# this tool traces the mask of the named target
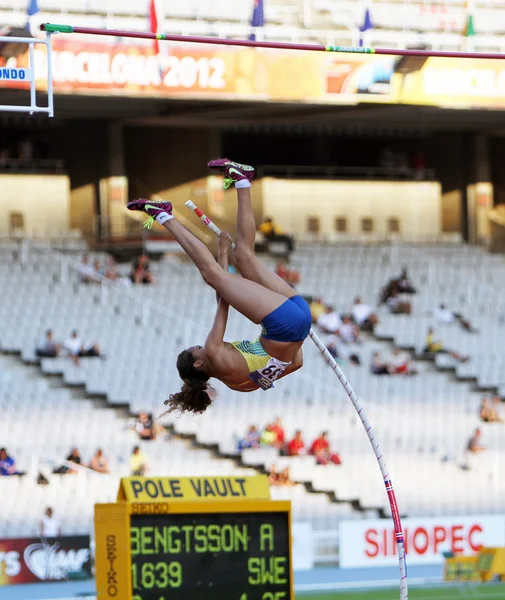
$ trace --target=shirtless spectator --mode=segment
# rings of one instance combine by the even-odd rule
[[[363,303],[360,297],[356,297],[353,305],[351,311],[352,318],[359,328],[368,331],[373,331],[374,326],[378,324],[379,320],[377,315],[373,313],[372,308],[368,305]]]
[[[46,331],[45,337],[43,341],[36,350],[36,355],[41,358],[55,358],[59,355],[61,348],[61,344],[55,341],[52,330],[50,329]]]
[[[103,452],[99,447],[96,451],[91,460],[89,464],[89,468],[94,471],[105,474],[111,473],[110,472],[108,460],[104,455]]]
[[[293,486],[297,484],[291,479],[289,467],[285,467],[279,474],[278,479],[279,485],[284,486]]]
[[[482,433],[480,428],[476,428],[473,435],[469,440],[467,445],[467,449],[469,453],[476,454],[487,450],[487,446],[482,445],[480,440]]]
[[[503,418],[501,415],[501,401],[500,396],[496,395],[493,398],[492,405],[490,408],[490,420],[493,422],[503,422]]]
[[[479,415],[480,419],[484,422],[491,422],[492,420],[491,415],[492,417],[492,411],[490,401],[488,397],[483,397],[479,409]]]
[[[279,479],[279,475],[277,471],[276,465],[272,465],[269,470],[268,475],[269,484],[273,486],[277,486],[280,485]]]
[[[317,325],[321,332],[327,334],[336,334],[342,322],[339,314],[330,306],[326,306],[325,312],[321,314],[317,320]]]
[[[150,270],[150,262],[148,256],[142,253],[138,258],[134,260],[132,267],[132,271],[130,276],[132,283],[137,284],[150,284],[156,282]]]

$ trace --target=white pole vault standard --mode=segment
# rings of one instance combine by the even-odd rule
[[[405,557],[404,540],[400,515],[394,491],[389,473],[378,442],[358,397],[349,382],[340,368],[316,333],[311,329],[309,335],[312,340],[334,372],[339,380],[352,403],[364,427],[378,462],[384,482],[391,509],[395,532],[399,560],[400,576],[400,600],[408,600],[408,593],[407,570]],[[189,199],[185,204],[189,209],[195,212],[203,223],[218,236],[222,231]]]
[[[0,105],[0,112],[9,112],[28,113],[31,115],[35,113],[46,113],[50,117],[54,116],[53,86],[52,75],[52,64],[51,33],[46,33],[45,39],[41,39],[30,37],[22,37],[0,36],[0,42],[13,43],[23,43],[28,45],[29,57],[29,64],[28,68],[15,67],[6,65],[0,68],[0,83],[4,82],[23,83],[30,83],[30,105]],[[48,105],[44,107],[37,105],[36,92],[35,61],[35,44],[41,44],[46,46],[47,58],[47,83]],[[14,89],[12,88],[4,88],[0,85],[0,89]]]

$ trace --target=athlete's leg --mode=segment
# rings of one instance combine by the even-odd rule
[[[243,277],[257,283],[274,292],[289,298],[297,295],[296,291],[278,276],[267,268],[254,254],[254,245],[256,228],[251,199],[250,188],[250,183],[254,175],[254,169],[248,165],[244,165],[225,159],[217,159],[209,162],[208,166],[212,169],[224,174],[225,178],[225,189],[235,183],[238,196],[237,231],[236,248],[234,254],[234,262]]]
[[[269,289],[288,298],[298,295],[296,291],[276,274],[265,266],[254,253],[254,245],[256,228],[251,198],[250,188],[237,188],[238,199],[236,248],[234,254],[234,262],[243,277],[256,282]]]
[[[257,283],[226,272],[218,265],[208,248],[182,225],[173,218],[162,225],[172,234],[198,268],[205,282],[218,292],[230,305],[254,323],[259,323],[269,314],[285,302],[286,297],[263,287]]]

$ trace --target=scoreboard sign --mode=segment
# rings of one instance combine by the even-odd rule
[[[98,600],[293,600],[290,502],[269,500],[268,479],[261,477],[227,478],[164,479],[132,478],[122,481],[117,503],[95,506],[96,572]],[[160,502],[159,495],[147,502],[148,489],[167,492],[176,486],[181,494]],[[212,491],[229,489],[230,497],[226,500],[212,494],[208,497],[199,495],[205,488]],[[232,495],[231,490],[241,496]],[[137,494],[136,501],[130,501]]]

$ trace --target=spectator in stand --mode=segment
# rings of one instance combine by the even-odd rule
[[[312,321],[315,325],[322,314],[326,312],[326,307],[321,297],[315,297],[309,306],[311,313],[312,317]]]
[[[93,267],[90,262],[90,258],[88,255],[84,255],[80,266],[78,270],[80,277],[81,282],[84,283],[96,282],[95,271]]]
[[[326,348],[333,359],[337,361],[337,362],[342,360],[341,359],[338,351],[337,340],[337,336],[335,335],[331,335],[327,340],[326,344]]]
[[[145,412],[141,412],[138,417],[135,423],[135,429],[138,435],[140,440],[155,440],[159,434],[164,431],[163,427],[154,422],[152,415]]]
[[[293,486],[297,484],[291,479],[289,467],[285,467],[279,474],[278,478],[279,484],[279,485],[284,486]]]
[[[427,334],[425,345],[424,352],[429,353],[446,353],[456,360],[463,363],[468,361],[469,358],[461,355],[455,351],[444,348],[443,343],[440,341],[435,339],[434,329],[430,327]]]
[[[480,428],[476,428],[473,435],[469,440],[467,446],[467,450],[472,454],[476,454],[487,450],[487,446],[481,445],[481,437],[482,433]]]
[[[377,315],[373,313],[372,308],[368,305],[363,303],[360,297],[356,297],[353,304],[351,311],[352,318],[359,328],[368,331],[373,331],[374,326],[378,324],[379,320]]]
[[[484,422],[489,422],[493,419],[491,419],[492,414],[491,416],[492,411],[490,401],[488,397],[483,397],[480,406],[479,411],[479,415],[480,419]]]
[[[117,268],[116,262],[112,256],[108,256],[106,259],[104,273],[105,277],[110,280],[115,280],[119,279],[119,274]]]
[[[346,315],[342,319],[342,324],[340,325],[338,333],[340,338],[343,343],[360,343],[360,332],[359,327],[352,322],[350,317]]]
[[[130,276],[132,283],[137,284],[141,283],[144,284],[150,284],[155,282],[154,278],[150,270],[150,264],[148,256],[142,253],[138,258],[134,260],[132,267],[131,275]]]
[[[326,465],[330,462],[337,465],[341,464],[340,456],[336,453],[332,453],[328,439],[328,431],[323,431],[318,438],[315,439],[311,446],[309,453],[315,457],[318,464],[322,465]]]
[[[96,278],[95,278],[98,283],[104,275],[105,271],[101,264],[99,259],[95,259],[93,263],[93,268]]]
[[[405,314],[410,315],[412,311],[412,306],[410,302],[402,300],[399,295],[398,288],[394,287],[386,301],[387,306],[392,314]]]
[[[62,535],[61,524],[60,522],[54,515],[53,509],[51,507],[47,507],[41,520],[39,525],[40,531],[40,535],[42,539],[53,538],[58,537]]]
[[[381,360],[379,352],[375,351],[372,356],[371,369],[371,373],[375,375],[389,375],[390,371],[389,367],[387,363]]]
[[[300,281],[300,276],[299,272],[295,269],[288,267],[285,259],[280,259],[277,264],[275,272],[277,275],[292,287],[295,288]]]
[[[285,433],[280,417],[276,417],[272,425],[272,431],[274,431],[276,438],[274,445],[281,450],[285,447]]]
[[[413,285],[409,278],[408,273],[407,267],[404,266],[399,276],[395,280],[397,287],[399,293],[408,294],[415,294],[416,290]]]
[[[412,375],[418,373],[411,366],[410,356],[406,352],[402,352],[399,348],[395,348],[392,356],[389,362],[389,369],[391,374]]]
[[[130,458],[130,468],[132,476],[144,476],[148,470],[148,463],[146,454],[141,450],[139,446],[134,446],[132,454]]]
[[[241,450],[245,448],[260,448],[260,434],[256,426],[257,425],[250,425],[247,432],[245,437],[238,442],[238,449]]]
[[[82,462],[79,450],[74,446],[71,450],[70,454],[66,458],[66,462],[73,463],[80,466]],[[79,470],[66,465],[63,465],[54,469],[52,473],[59,474],[74,474],[72,475],[78,474]]]
[[[333,334],[337,333],[342,322],[340,317],[336,311],[331,306],[327,306],[325,313],[321,314],[317,320],[317,325],[320,330],[324,333],[329,334]]]
[[[291,253],[294,251],[294,238],[290,235],[285,234],[281,228],[275,223],[271,217],[266,217],[258,227],[258,231],[263,235],[266,240],[273,242],[285,243],[287,247],[288,252]]]
[[[97,472],[106,474],[110,473],[109,464],[107,459],[104,455],[102,449],[98,448],[92,458],[88,466],[92,470]]]
[[[277,472],[276,466],[272,464],[269,470],[268,475],[269,484],[273,486],[277,486],[280,485],[279,479],[279,475]]]
[[[69,357],[73,360],[75,364],[79,364],[79,357],[100,357],[100,350],[98,344],[85,344],[79,336],[77,331],[73,330],[69,339],[64,342],[63,346]]]
[[[50,329],[46,331],[45,337],[41,344],[37,347],[36,351],[36,355],[41,358],[54,358],[58,356],[60,352],[61,348],[61,344],[55,341],[52,330]]]
[[[8,454],[5,448],[0,448],[0,476],[24,475],[24,473],[18,470],[16,466],[15,460]]]
[[[438,308],[433,313],[439,324],[448,325],[453,323],[457,321],[465,331],[472,332],[476,332],[468,319],[464,318],[461,314],[455,313],[447,308],[445,304],[440,304]]]
[[[306,449],[301,430],[296,430],[294,438],[288,443],[287,448],[287,452],[289,456],[304,456],[306,453]]]
[[[500,396],[496,395],[493,398],[492,405],[490,411],[491,422],[503,422],[503,419],[501,415],[501,401]]]
[[[272,447],[276,445],[277,435],[273,429],[273,425],[269,423],[263,431],[260,438],[260,442],[261,446],[272,446]]]

